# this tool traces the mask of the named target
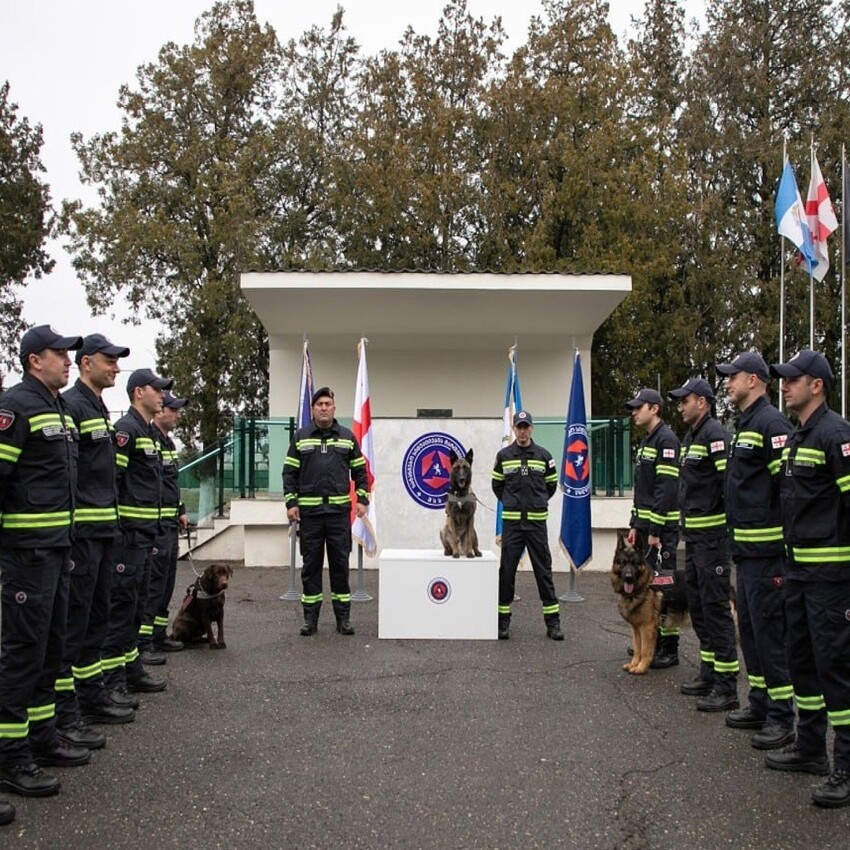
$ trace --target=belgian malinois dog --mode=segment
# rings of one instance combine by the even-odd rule
[[[473,450],[469,449],[464,457],[459,457],[454,451],[450,452],[451,469],[450,488],[447,494],[446,509],[446,522],[440,533],[445,555],[457,558],[463,555],[469,558],[482,556],[478,546],[478,540],[474,525],[474,517],[476,509],[476,497],[471,487]]]

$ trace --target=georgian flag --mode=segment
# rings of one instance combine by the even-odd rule
[[[817,263],[813,271],[813,277],[820,282],[824,279],[830,265],[827,244],[827,237],[838,228],[838,223],[816,155],[812,149],[811,170],[811,175],[806,204],[805,208],[809,231],[811,232]]]
[[[356,516],[356,498],[352,481],[352,538],[361,545],[368,556],[373,557],[377,554],[376,515],[374,497],[375,463],[369,387],[366,358],[367,338],[362,338],[358,345],[359,361],[356,385],[352,430],[359,444],[365,460],[370,493],[369,504],[366,515],[361,518]]]

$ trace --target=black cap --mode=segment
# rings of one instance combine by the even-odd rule
[[[328,387],[321,387],[314,392],[312,396],[311,402],[311,406],[316,404],[319,399],[324,397],[328,397],[333,400],[334,398],[334,394],[332,390]]]
[[[680,399],[685,397],[690,394],[697,396],[701,396],[712,402],[715,397],[713,391],[709,383],[704,378],[691,378],[684,383],[681,387],[669,391],[669,396],[674,399]]]
[[[770,368],[772,374],[777,377],[797,377],[801,375],[807,375],[822,379],[827,387],[831,386],[834,380],[834,375],[830,366],[824,355],[809,349],[804,349],[795,354],[786,364],[773,364]]]
[[[656,390],[649,388],[643,388],[638,392],[634,398],[626,402],[626,406],[633,409],[640,407],[645,404],[656,404],[663,407],[663,400],[661,396]]]
[[[768,367],[761,355],[755,352],[745,352],[740,354],[729,363],[721,363],[715,365],[715,369],[718,374],[724,376],[728,376],[743,372],[755,375],[764,381],[768,381],[770,376]]]
[[[128,394],[132,393],[135,388],[147,386],[152,386],[157,389],[166,390],[171,389],[173,383],[173,379],[167,379],[159,377],[150,369],[137,369],[132,372],[129,377],[127,383],[127,390]]]
[[[163,407],[175,410],[181,409],[188,404],[188,399],[176,397],[170,390],[164,391],[163,400]]]
[[[75,350],[80,348],[84,340],[81,336],[69,337],[63,337],[55,329],[48,325],[39,325],[27,331],[21,339],[20,348],[20,357],[22,364],[26,366],[29,355],[38,353],[46,349],[65,350]]]
[[[523,411],[518,411],[513,418],[513,426],[526,425],[530,426],[533,425],[533,419],[530,413]]]
[[[85,337],[82,341],[82,345],[77,352],[75,360],[79,365],[83,356],[90,356],[97,353],[103,353],[109,356],[117,357],[121,358],[126,357],[130,354],[130,349],[125,347],[114,345],[108,338],[101,334],[92,334]]]

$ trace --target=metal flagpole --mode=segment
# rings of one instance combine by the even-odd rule
[[[845,147],[842,143],[842,219],[841,242],[841,355],[841,416],[845,418],[847,413],[846,404],[847,362],[846,353],[846,278],[847,272],[846,239],[848,223],[847,218],[847,204],[846,189],[847,185],[846,166],[846,152]]]
[[[357,587],[351,595],[351,601],[364,602],[372,601],[373,597],[365,591],[364,584],[363,549],[362,544],[358,544],[357,551]]]
[[[784,236],[780,235],[780,297],[779,320],[779,363],[784,362],[785,310],[785,287]],[[787,137],[783,134],[783,147],[782,168],[784,169],[787,158]],[[784,402],[781,390],[781,377],[779,381],[778,404],[778,409],[783,412],[784,406]]]
[[[293,522],[290,526],[290,554],[289,585],[287,591],[278,598],[283,601],[300,601],[301,597],[301,593],[296,586],[296,563],[298,522]]]
[[[810,349],[814,351],[815,301],[815,295],[813,273],[813,265],[809,261],[810,289]],[[811,138],[810,157],[810,183],[811,181],[811,176],[814,172],[814,141],[813,134]]]

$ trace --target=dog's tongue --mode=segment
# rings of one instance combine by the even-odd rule
[[[624,582],[624,592],[629,595],[633,593],[634,587],[633,583],[629,582]]]

